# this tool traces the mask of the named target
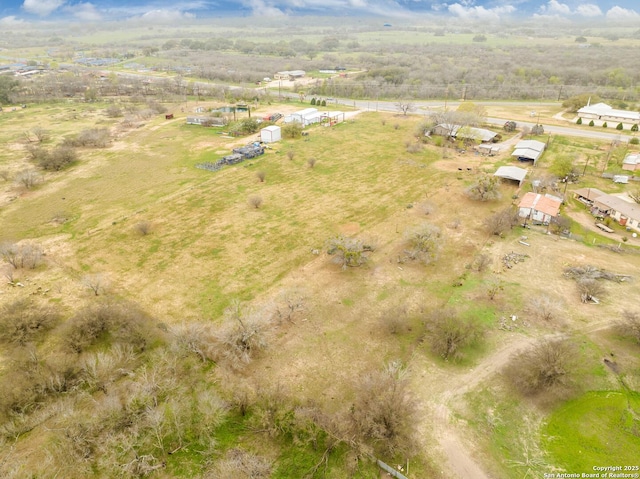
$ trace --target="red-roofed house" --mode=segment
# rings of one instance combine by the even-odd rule
[[[519,216],[535,223],[548,224],[554,218],[558,216],[561,204],[561,200],[550,196],[530,192],[525,194],[519,204]]]

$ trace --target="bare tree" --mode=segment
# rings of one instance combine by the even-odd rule
[[[293,150],[288,150],[286,154],[288,159],[292,161],[294,159],[295,155],[295,151]]]
[[[489,255],[480,253],[476,256],[472,264],[472,268],[477,272],[481,273],[488,269],[492,266],[493,262],[492,258]]]
[[[494,300],[498,294],[500,292],[504,290],[504,282],[500,279],[494,277],[488,281],[486,286],[487,294],[490,300]]]
[[[256,176],[260,182],[264,182],[266,177],[266,172],[262,171],[258,171],[257,173],[256,171]]]
[[[41,143],[49,139],[50,135],[49,131],[41,127],[38,126],[31,129],[31,133],[35,136],[38,142]]]
[[[547,391],[553,391],[558,392],[573,388],[575,379],[574,375],[577,371],[578,354],[576,349],[568,339],[558,339],[541,341],[534,346],[514,356],[510,361],[504,372],[507,379],[517,390],[526,395],[535,395]]]
[[[100,296],[98,295],[103,294],[109,285],[109,281],[105,274],[101,273],[96,273],[94,274],[87,274],[83,276],[82,281],[83,286],[87,288],[93,292],[95,296]]]
[[[637,190],[629,191],[628,190],[627,195],[636,203],[640,204],[640,189],[635,189]]]
[[[563,313],[564,309],[560,301],[553,299],[546,295],[532,297],[529,302],[528,309],[533,316],[545,321],[549,322],[559,317]]]
[[[511,229],[518,224],[519,220],[517,210],[512,207],[508,207],[503,209],[486,218],[483,222],[484,225],[491,234],[500,236],[507,231]]]
[[[479,341],[482,337],[484,333],[483,329],[480,323],[473,319],[464,318],[456,311],[450,308],[446,308],[435,311],[427,317],[425,321],[426,337],[432,351],[446,360],[457,360],[463,357],[465,348]]]
[[[307,294],[302,289],[294,288],[282,292],[278,297],[275,312],[277,316],[280,320],[285,320],[291,323],[298,314],[306,310],[307,304]]]
[[[307,160],[307,165],[308,163],[309,168],[313,169],[316,164],[317,161],[316,158],[312,157]]]
[[[23,185],[26,189],[30,189],[34,187],[37,183],[41,181],[41,177],[37,171],[32,169],[27,170],[23,170],[16,175],[15,181]]]
[[[260,208],[263,202],[262,197],[258,195],[253,195],[249,197],[248,201],[250,206],[254,207],[256,209]]]
[[[9,181],[9,180],[11,177],[9,170],[3,169],[1,170],[0,171],[0,178],[4,180],[5,181]]]
[[[409,113],[415,111],[416,107],[414,103],[400,100],[401,101],[396,102],[395,106],[399,113],[401,113],[405,116]]]
[[[232,367],[237,368],[249,363],[256,354],[266,349],[269,343],[269,336],[272,325],[271,321],[272,313],[265,308],[256,310],[235,299],[225,312],[226,323],[218,331],[218,338],[224,349],[223,355]]]
[[[415,402],[410,394],[407,371],[401,361],[391,361],[380,371],[372,371],[359,376],[354,383],[354,401],[350,409],[350,420],[354,435],[362,444],[369,444],[380,452],[390,455],[409,455],[413,453],[415,441],[417,411]]]
[[[7,242],[0,244],[0,257],[15,269],[19,269],[23,268],[28,269],[35,269],[41,264],[43,253],[42,247],[38,244],[30,241],[19,243],[13,243]]]
[[[406,306],[402,305],[403,306],[396,306],[385,309],[381,314],[379,318],[379,323],[382,329],[393,335],[398,334],[407,329],[407,320],[408,322]]]

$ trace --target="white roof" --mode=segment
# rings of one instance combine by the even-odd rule
[[[533,160],[535,164],[543,152],[532,149],[524,148],[516,148],[512,154],[512,156]]]
[[[518,181],[522,182],[526,176],[528,170],[514,166],[501,166],[493,175],[499,177]]]
[[[623,164],[637,165],[640,164],[640,154],[636,153],[632,154],[628,154],[625,158],[624,157]]]
[[[299,117],[305,117],[312,114],[316,113],[319,111],[315,108],[308,108],[296,112],[291,115],[301,116]]]
[[[630,119],[631,120],[640,120],[640,113],[623,110],[619,110],[615,109],[608,105],[604,103],[598,103],[593,105],[589,105],[579,109],[578,113],[595,115],[602,116],[607,116]]]
[[[281,130],[281,127],[276,125],[273,125],[265,127],[260,131],[270,131],[272,132]]]
[[[521,140],[516,144],[515,149],[530,149],[541,152],[545,150],[546,144],[540,141],[536,140]]]
[[[282,71],[276,72],[280,75],[300,76],[304,76],[306,72],[302,70],[294,70],[290,71]]]
[[[485,129],[472,127],[464,128],[460,125],[453,125],[441,124],[437,126],[439,126],[446,129],[451,131],[451,136],[454,137],[461,136],[459,137],[468,138],[479,139],[484,142],[492,140],[498,133]]]

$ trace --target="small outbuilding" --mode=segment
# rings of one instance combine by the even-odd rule
[[[267,143],[271,143],[276,142],[281,140],[281,127],[276,125],[272,125],[261,129],[260,134],[260,138],[262,142]]]
[[[521,187],[528,170],[514,166],[501,166],[494,174],[494,176],[513,181],[517,182]]]
[[[634,171],[640,168],[640,153],[629,153],[624,157],[622,164],[622,169],[629,171]]]

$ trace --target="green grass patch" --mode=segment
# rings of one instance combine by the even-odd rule
[[[615,457],[615,465],[638,465],[640,454],[640,393],[628,391],[600,391],[588,393],[563,405],[553,412],[543,429],[544,438],[543,443],[548,450],[554,465],[568,472],[574,473],[591,472],[594,466],[614,465],[611,461]]]

